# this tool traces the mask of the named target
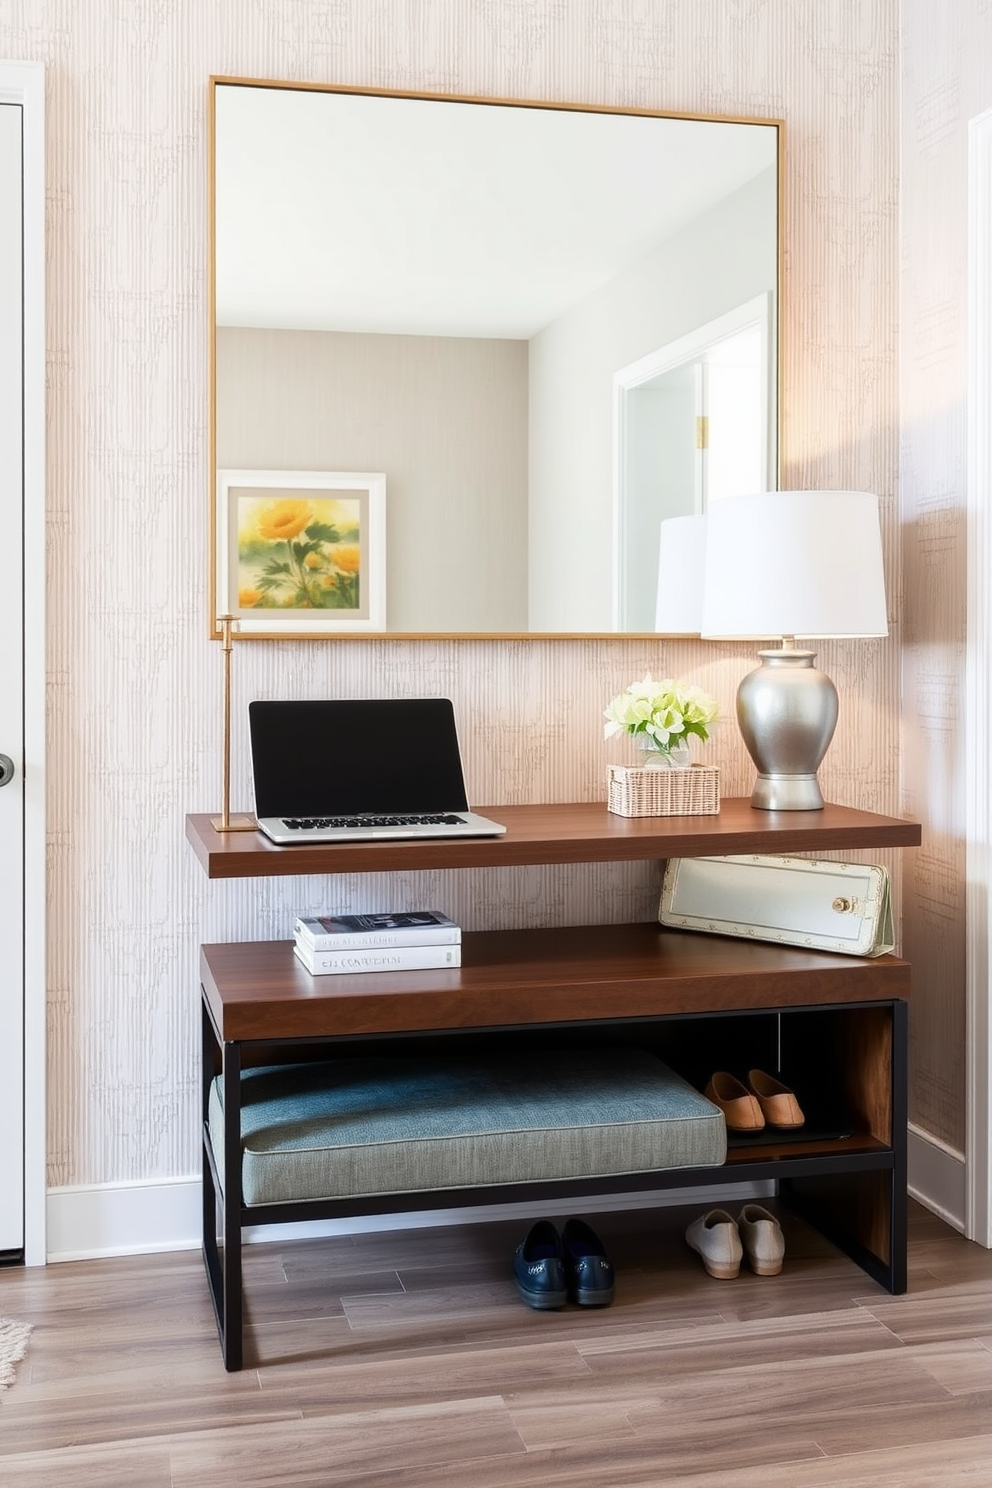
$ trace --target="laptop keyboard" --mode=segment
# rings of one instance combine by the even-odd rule
[[[350,816],[315,818],[284,819],[285,826],[290,829],[299,830],[338,828],[382,828],[427,825],[463,825],[463,818],[452,814],[418,814],[399,816]]]

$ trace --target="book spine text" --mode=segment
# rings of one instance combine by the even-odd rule
[[[297,943],[294,948],[295,954],[313,975],[341,974],[412,969],[435,969],[460,966],[461,962],[461,946],[430,945],[372,948],[338,951],[311,951]]]

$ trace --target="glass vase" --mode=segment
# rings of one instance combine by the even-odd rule
[[[642,733],[634,736],[644,757],[640,762],[642,768],[677,769],[689,768],[692,764],[689,740],[683,739],[664,747],[659,745],[650,735]]]

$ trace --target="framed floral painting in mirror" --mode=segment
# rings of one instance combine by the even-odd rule
[[[219,470],[217,492],[216,566],[219,612],[237,619],[239,635],[296,636],[384,630],[385,626],[385,474],[377,473],[247,470]]]

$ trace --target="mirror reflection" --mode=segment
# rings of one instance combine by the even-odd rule
[[[359,614],[355,550],[382,578],[385,634],[607,634],[652,632],[658,585],[658,529],[663,518],[701,510],[718,496],[776,484],[779,125],[236,83],[214,85],[215,454],[223,473],[303,472],[384,477],[384,535],[374,556],[357,528],[349,532],[351,613]],[[215,537],[224,579],[213,578],[212,608],[231,595],[245,633],[293,635],[295,611],[279,588],[278,562],[262,585],[257,533],[253,584],[239,584],[235,516],[214,498]],[[295,589],[334,604],[344,585],[325,526],[319,550],[295,553],[322,581]],[[299,615],[298,634],[336,633],[333,609]]]

